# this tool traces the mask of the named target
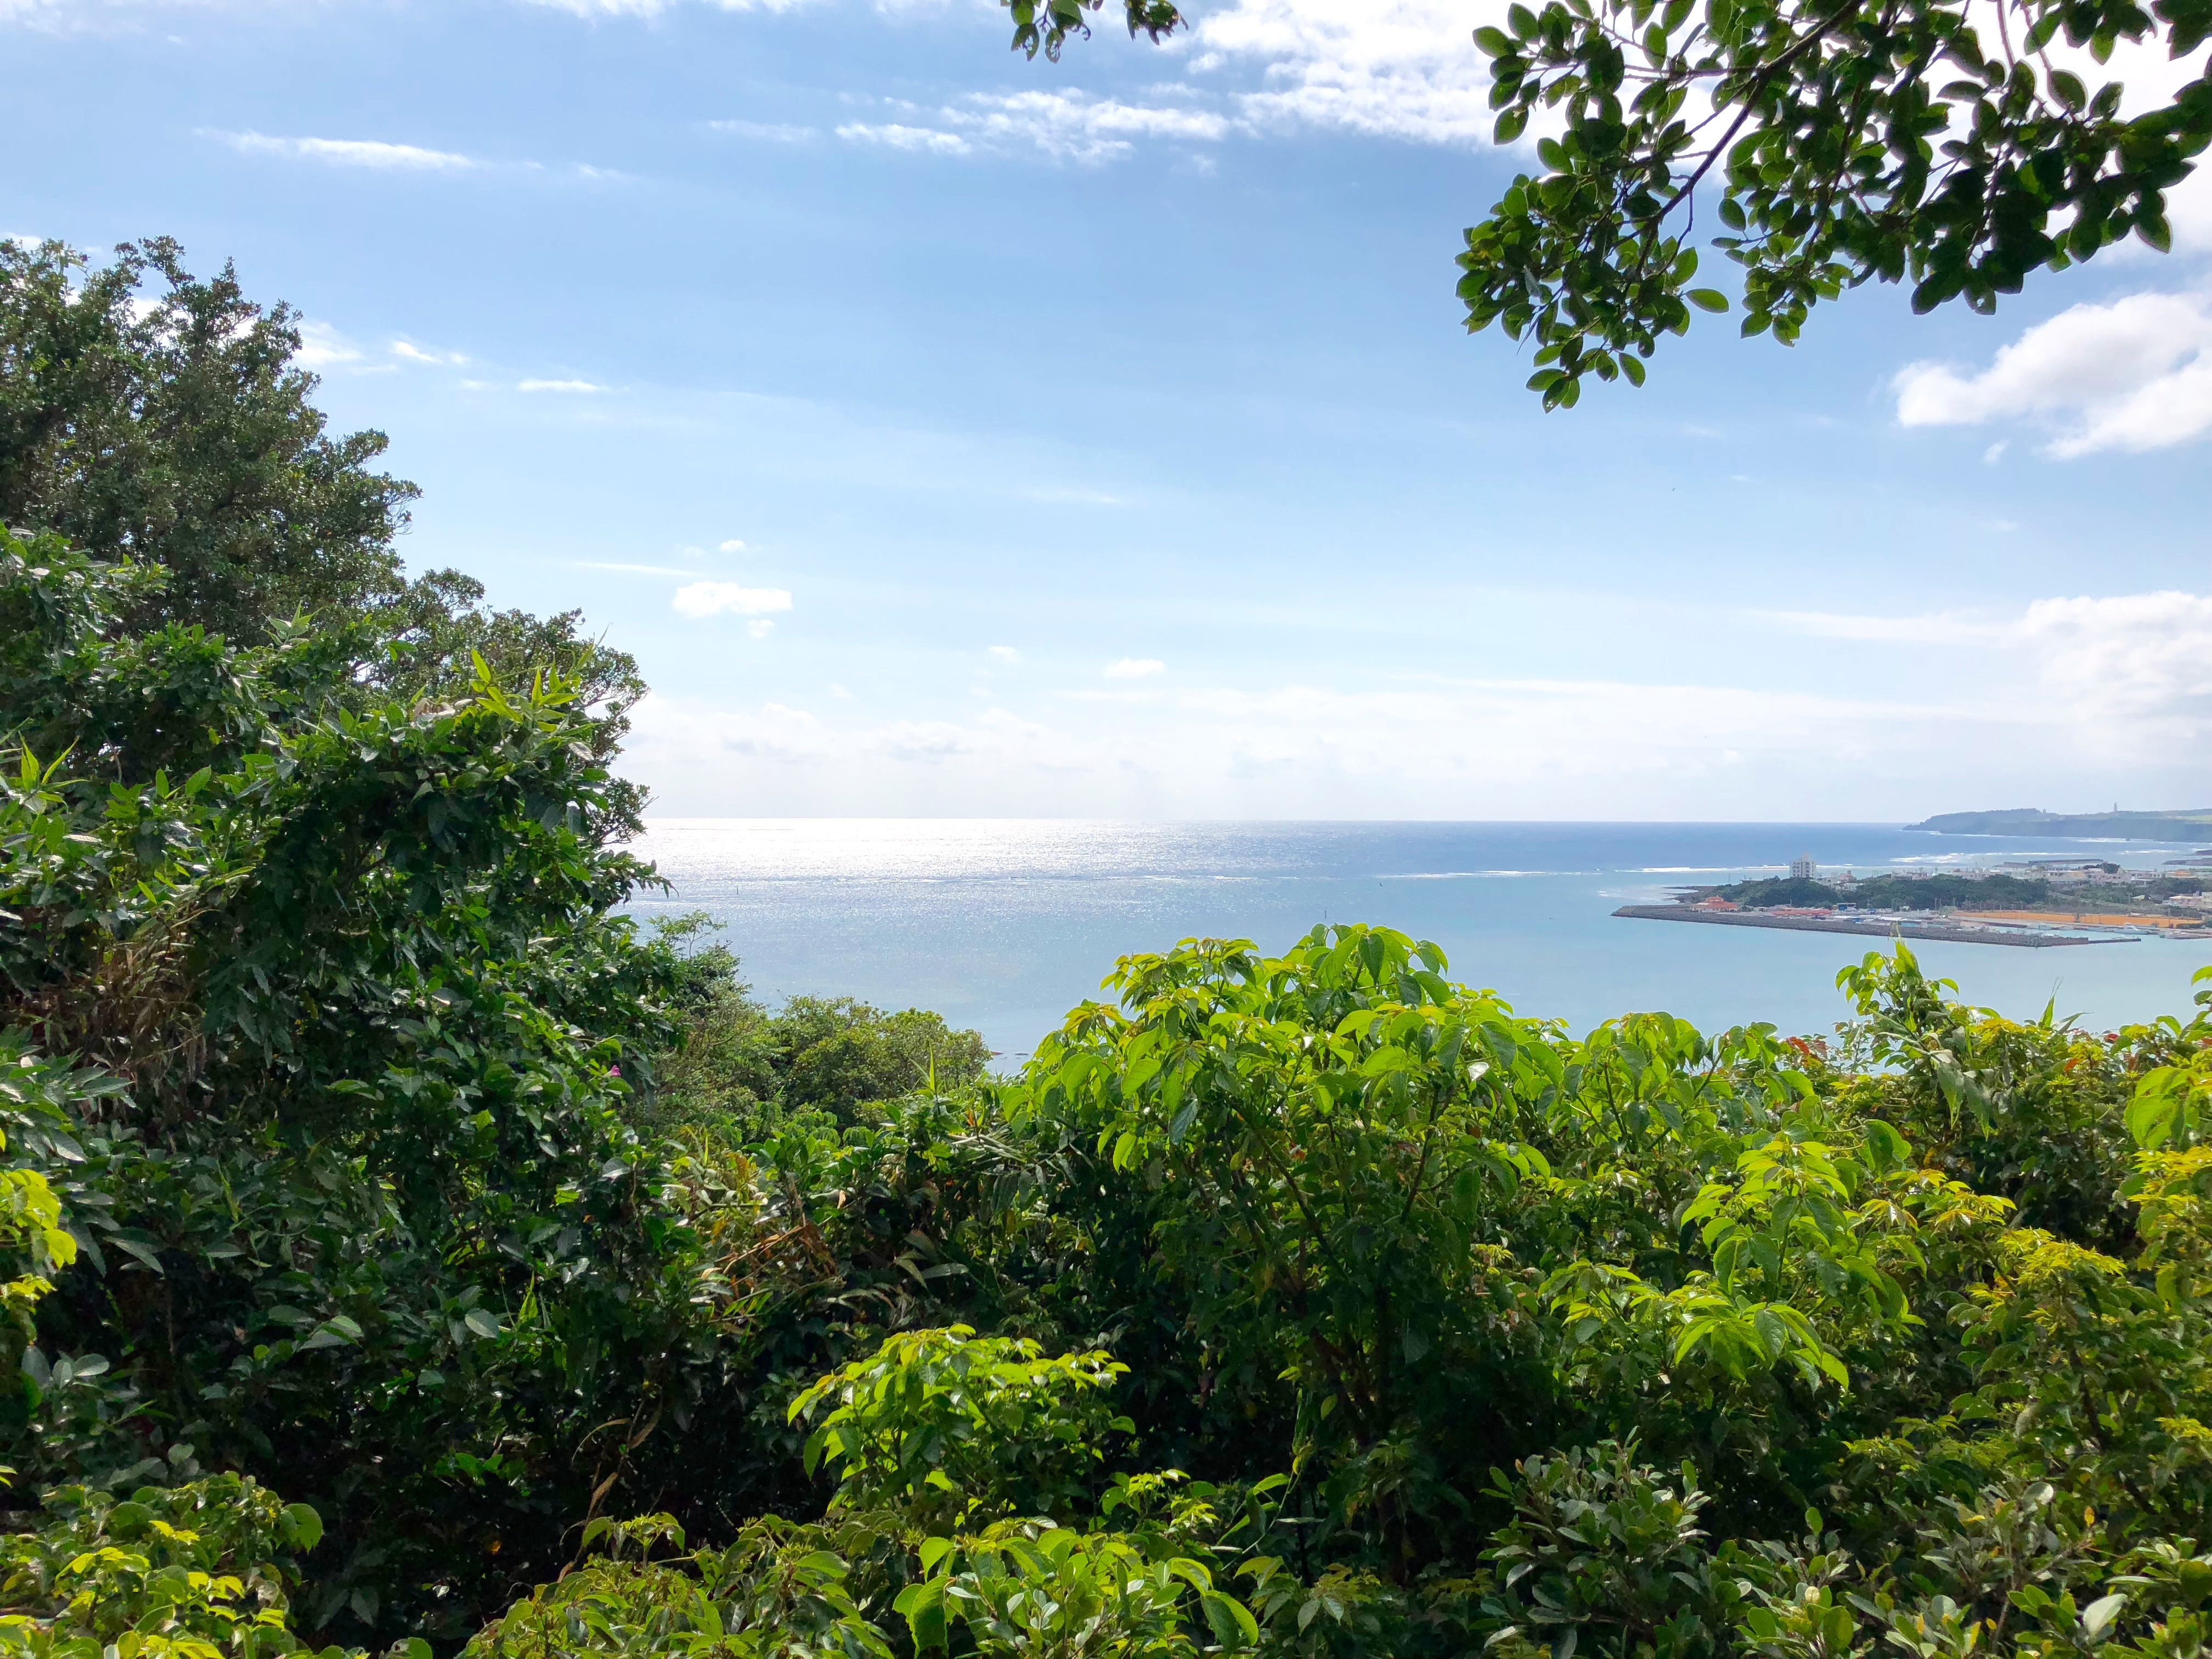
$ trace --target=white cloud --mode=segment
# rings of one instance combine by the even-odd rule
[[[755,639],[766,639],[775,626],[772,620],[754,620],[746,625],[750,636]]]
[[[1816,697],[1736,688],[1585,683],[1440,680],[1365,691],[1292,684],[1260,690],[1213,686],[1143,703],[1066,703],[1066,723],[1038,721],[998,706],[963,717],[846,724],[784,703],[732,709],[656,696],[640,705],[629,757],[668,811],[926,811],[1188,815],[1335,816],[1353,800],[1362,816],[1694,815],[1722,803],[1750,817],[1753,801],[1772,801],[1778,768],[1832,780],[1872,764],[1954,778],[1962,725],[1984,735],[2010,717],[1944,707]]]
[[[972,94],[964,104],[945,109],[944,118],[981,144],[1030,144],[1055,157],[1097,162],[1128,155],[1138,138],[1219,141],[1231,131],[1231,120],[1214,112],[1173,106],[1134,105],[1070,91],[1028,91],[1009,94]]]
[[[1798,612],[1755,613],[1758,622],[1827,638],[1889,643],[1984,647],[2021,654],[2033,672],[2044,718],[2088,735],[2110,748],[2136,753],[2196,753],[2212,736],[2212,596],[2171,591],[2143,594],[2039,599],[2010,618],[1954,612],[1925,616],[1877,617]]]
[[[404,340],[396,340],[392,343],[391,349],[394,355],[408,361],[428,365],[447,366],[459,366],[471,362],[465,355],[457,352],[441,353],[423,349]]]
[[[1164,673],[1166,665],[1159,659],[1124,658],[1107,666],[1103,672],[1106,678],[1115,679],[1132,679],[1146,678]]]
[[[792,610],[792,594],[785,589],[750,588],[730,582],[699,581],[679,589],[673,597],[673,607],[680,615],[700,619],[722,614],[753,617],[769,612],[784,612]]]
[[[719,544],[719,550],[725,554],[733,554],[741,553],[746,550],[746,544],[740,539],[732,538],[725,540]]]
[[[241,153],[278,155],[341,166],[386,170],[451,173],[475,169],[483,164],[468,155],[409,144],[361,140],[341,140],[316,137],[280,137],[249,131],[211,133]]]
[[[2153,722],[2173,741],[2198,748],[2212,735],[2212,596],[2167,592],[2110,598],[2047,599],[2033,603],[2018,626],[2021,638],[2042,654],[2041,679],[2054,696],[2073,705],[2081,720],[2103,722]]]
[[[2018,625],[1957,612],[1917,616],[1889,617],[1819,612],[1764,611],[1749,613],[1755,622],[1819,637],[1870,642],[1954,645],[2002,643],[2014,636]]]
[[[1010,665],[1019,661],[1019,653],[1014,647],[1003,645],[996,645],[988,647],[988,654],[998,661]]]
[[[363,353],[336,329],[326,324],[310,321],[299,325],[301,344],[293,361],[302,368],[316,371],[340,364],[362,361]]]
[[[1899,419],[1905,426],[1972,425],[1996,419],[2040,416],[2061,425],[2047,453],[2065,459],[2112,448],[2139,452],[2170,447],[2212,432],[2212,302],[2198,295],[2143,293],[2106,305],[2078,305],[2027,331],[1978,374],[1937,363],[1912,364],[1895,377]]]
[[[1233,5],[1202,15],[1194,33],[1196,73],[1233,64],[1258,68],[1262,88],[1237,95],[1244,119],[1260,126],[1293,125],[1340,128],[1376,136],[1434,143],[1487,143],[1496,119],[1487,105],[1487,58],[1471,40],[1473,28],[1501,17],[1505,7],[1491,0],[1469,5],[1456,0],[1237,0]]]
[[[526,379],[519,382],[516,390],[526,393],[594,394],[609,391],[607,386],[581,380]]]
[[[708,130],[720,133],[763,142],[788,144],[806,143],[820,136],[817,129],[803,125],[762,123],[739,118],[710,120],[705,124]]]
[[[1113,816],[1723,817],[1919,816],[1935,796],[2026,799],[2058,776],[2077,789],[2177,799],[2201,795],[2212,727],[2212,592],[2050,598],[2005,613],[1879,617],[1787,612],[1741,618],[1765,632],[1784,628],[1841,640],[1975,653],[1954,679],[1973,690],[1950,696],[1819,695],[1746,685],[1397,675],[1366,684],[1190,682],[1188,672],[1059,691],[1036,713],[995,705],[984,686],[978,713],[931,709],[886,722],[830,693],[816,712],[783,703],[732,708],[656,697],[641,708],[634,761],[669,811],[1063,813]]]
[[[954,155],[968,155],[972,146],[957,134],[901,124],[846,124],[835,129],[838,137],[848,141],[883,146],[903,151]]]
[[[569,568],[617,573],[683,577],[692,576],[696,572],[685,568],[637,563],[589,561],[568,561]]]

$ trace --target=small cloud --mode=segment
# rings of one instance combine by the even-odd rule
[[[517,391],[527,393],[595,394],[609,391],[607,386],[581,380],[526,379],[518,383]]]
[[[1103,672],[1106,678],[1115,679],[1134,679],[1150,677],[1164,672],[1166,665],[1159,659],[1124,658],[1107,666]]]
[[[1097,163],[1131,154],[1136,140],[1146,138],[1218,142],[1230,133],[1231,124],[1224,116],[1212,111],[1164,106],[1132,105],[1111,99],[1095,99],[1073,88],[1067,92],[1029,90],[1006,94],[972,94],[963,105],[945,108],[942,117],[951,125],[984,143],[1031,144],[1054,157]]]
[[[995,645],[988,647],[988,654],[994,659],[1007,664],[1012,664],[1020,660],[1019,653],[1014,647],[1002,645]]]
[[[361,361],[363,353],[329,325],[307,321],[300,325],[301,345],[294,360],[301,367],[313,371],[337,364]]]
[[[441,353],[425,350],[404,340],[394,340],[391,348],[394,355],[408,361],[428,365],[458,366],[470,362],[466,356],[457,352]]]
[[[849,142],[873,144],[908,152],[963,156],[973,148],[966,139],[954,133],[899,124],[847,124],[836,128],[836,136]]]
[[[730,582],[699,581],[679,589],[673,598],[673,607],[680,615],[702,619],[725,613],[750,617],[767,612],[781,612],[792,610],[792,594],[785,589],[750,588]]]
[[[817,129],[802,125],[762,123],[742,119],[720,119],[706,122],[709,131],[756,141],[793,145],[809,142],[819,136]]]
[[[832,697],[839,699],[849,699],[853,695],[848,688],[838,683],[830,683],[827,689]]]
[[[569,568],[617,573],[683,577],[688,577],[696,574],[690,569],[637,563],[587,561],[569,561]]]
[[[719,544],[718,550],[725,554],[738,554],[746,550],[746,544],[740,539],[732,538],[725,540]]]
[[[1994,465],[2001,459],[2008,447],[2008,441],[1999,441],[1988,447],[1984,454],[1983,460],[1985,465]]]
[[[748,632],[753,639],[763,639],[769,636],[775,625],[773,621],[763,619],[753,621],[748,623]]]
[[[460,389],[472,391],[480,391],[490,389],[490,383],[481,380],[465,379],[459,382]]]
[[[336,165],[379,170],[451,173],[475,169],[483,164],[469,155],[414,145],[379,141],[274,137],[252,131],[231,132],[215,131],[207,133],[243,154],[274,155]]]

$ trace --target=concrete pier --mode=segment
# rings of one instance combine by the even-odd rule
[[[2039,948],[2120,941],[2130,936],[2076,937],[1976,928],[1941,922],[1900,922],[1845,917],[1773,916],[1753,912],[1704,909],[1691,905],[1625,905],[1612,914],[1619,917],[1773,929],[1854,934],[1882,939],[1902,938],[1909,941],[1930,940]]]

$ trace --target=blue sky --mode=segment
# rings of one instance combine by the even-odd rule
[[[1997,317],[1911,318],[1897,290],[1867,289],[1819,313],[1797,349],[1741,341],[1717,319],[1662,355],[1646,391],[1596,387],[1575,412],[1540,415],[1512,342],[1460,331],[1452,254],[1524,158],[1489,147],[1474,27],[1492,0],[1196,0],[1194,38],[1162,50],[1104,27],[1055,65],[1007,53],[1006,14],[980,0],[721,5],[702,0],[0,0],[12,108],[0,230],[90,246],[167,232],[204,269],[234,258],[250,293],[298,306],[335,423],[388,431],[393,469],[424,487],[405,555],[479,574],[501,604],[583,611],[653,681],[629,760],[665,813],[1885,819],[1979,805],[2145,806],[2211,803],[2212,193],[2187,187],[2172,257],[2133,252],[2040,283]],[[2135,64],[2130,87],[2172,83],[2170,68]]]

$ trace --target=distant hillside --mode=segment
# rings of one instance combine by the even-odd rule
[[[1937,815],[1906,828],[1938,833],[2086,838],[2112,838],[2158,841],[2212,841],[2212,807],[2156,812],[2132,811],[2062,815],[2027,808]]]

